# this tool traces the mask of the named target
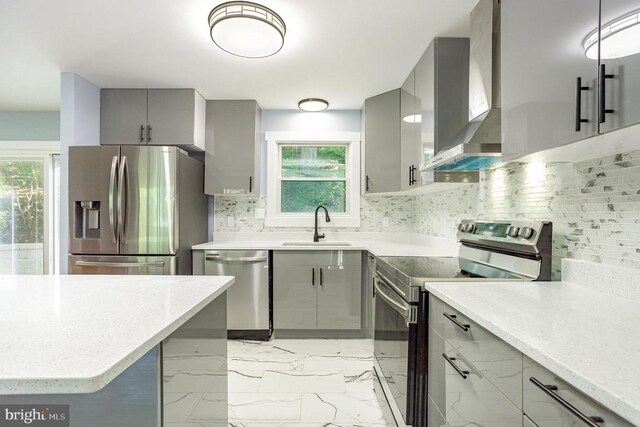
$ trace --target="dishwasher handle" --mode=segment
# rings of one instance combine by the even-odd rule
[[[223,257],[216,254],[208,254],[204,257],[206,261],[213,261],[225,263],[259,263],[268,261],[267,257]]]

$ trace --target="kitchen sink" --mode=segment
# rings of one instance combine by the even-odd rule
[[[342,241],[323,241],[319,242],[307,241],[294,241],[290,242],[284,242],[281,246],[336,246],[334,247],[343,246],[352,246],[351,243]]]

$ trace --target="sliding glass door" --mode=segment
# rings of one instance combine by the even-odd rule
[[[58,156],[49,154],[39,156],[19,157],[3,156],[0,152],[0,274],[39,274],[56,273],[53,267],[56,254],[53,250],[57,234],[57,218],[56,211],[59,212],[59,204],[56,200],[59,186],[56,176],[56,161]]]

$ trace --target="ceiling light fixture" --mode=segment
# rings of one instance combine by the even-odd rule
[[[600,30],[600,57],[603,59],[611,59],[623,57],[635,54],[640,52],[640,9],[636,9],[613,20],[603,25]],[[583,44],[586,56],[590,59],[598,60],[598,29],[596,28],[584,39]]]
[[[415,114],[411,115],[408,115],[404,117],[403,116],[403,121],[409,123],[421,123],[422,119],[422,115],[420,114]]]
[[[318,98],[308,98],[302,100],[298,102],[298,108],[305,111],[312,112],[317,112],[322,111],[327,109],[329,105],[328,101]]]
[[[256,3],[241,1],[230,1],[216,6],[210,13],[208,18],[211,38],[216,45],[226,52],[240,57],[251,58],[263,58],[273,55],[282,49],[286,32],[286,26],[282,18],[272,10]]]

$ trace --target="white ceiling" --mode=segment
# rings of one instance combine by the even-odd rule
[[[366,97],[399,87],[432,38],[436,36],[467,36],[468,15],[477,0],[259,0],[281,15],[287,26],[285,45],[277,55],[263,59],[242,59],[225,53],[214,45],[208,34],[207,15],[222,0],[1,0],[0,9],[0,110],[55,110],[59,108],[60,71],[75,71],[101,87],[194,87],[207,99],[257,99],[263,108],[296,109],[298,100],[309,97],[325,97],[335,109],[359,109]]]

